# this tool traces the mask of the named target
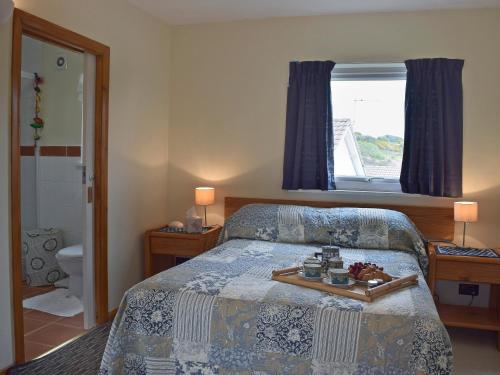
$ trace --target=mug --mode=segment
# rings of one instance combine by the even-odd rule
[[[321,274],[322,268],[320,264],[318,264],[304,263],[304,273],[305,277],[315,277],[313,278],[321,277]]]
[[[328,271],[328,275],[332,284],[348,284],[349,282],[349,277],[348,270],[344,269],[334,268],[330,268]]]
[[[327,261],[328,265],[328,268],[336,269],[340,269],[343,268],[343,262],[342,258],[332,258]]]

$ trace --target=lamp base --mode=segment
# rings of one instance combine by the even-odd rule
[[[204,207],[204,228],[207,227],[208,227],[207,222],[207,207],[206,205],[202,207]]]
[[[462,247],[465,247],[465,241],[466,227],[467,223],[465,221],[463,224],[463,234],[462,243]]]

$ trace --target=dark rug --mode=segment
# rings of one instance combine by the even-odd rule
[[[93,329],[84,335],[52,353],[45,356],[22,365],[16,366],[8,371],[9,375],[39,374],[56,375],[70,374],[71,375],[97,375],[111,326],[111,321]]]

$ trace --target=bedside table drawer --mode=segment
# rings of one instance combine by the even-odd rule
[[[472,263],[464,264],[464,262],[454,261],[439,261],[436,265],[436,279],[447,280],[464,281],[481,283],[500,284],[500,267],[499,265],[483,263]]]
[[[200,241],[196,239],[182,239],[182,240],[171,238],[161,238],[155,237],[151,239],[151,253],[156,254],[166,254],[176,256],[194,256],[198,255],[204,251],[200,246]]]
[[[176,259],[181,258],[193,258],[213,248],[217,243],[219,235],[222,229],[221,225],[212,225],[209,229],[199,233],[170,232],[164,231],[160,228],[146,231],[144,241],[144,276],[149,277],[154,274],[175,266],[177,263]]]

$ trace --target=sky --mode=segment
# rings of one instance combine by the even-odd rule
[[[331,86],[332,92],[333,114],[333,118],[350,118],[353,122],[354,130],[363,134],[377,137],[385,135],[394,135],[404,137],[404,120],[405,80],[392,80],[390,81],[332,81]]]

